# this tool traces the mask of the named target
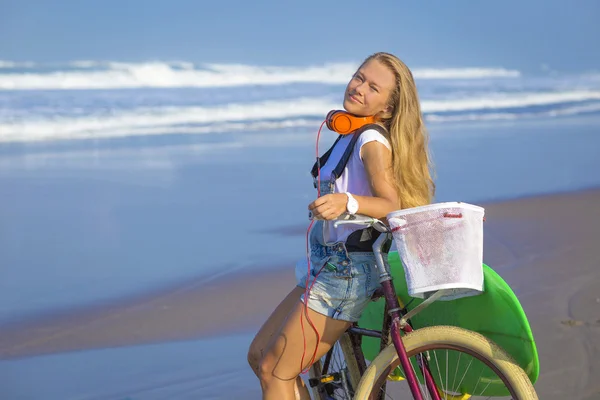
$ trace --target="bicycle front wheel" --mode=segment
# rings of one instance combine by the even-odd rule
[[[430,398],[415,357],[419,353],[426,359],[442,399],[446,400],[463,399],[481,399],[492,398],[523,400],[538,400],[537,395],[525,371],[513,361],[509,355],[492,341],[475,332],[451,326],[433,326],[416,330],[402,337],[408,355],[419,380],[424,400]],[[363,400],[383,398],[390,399],[411,398],[408,386],[404,380],[391,378],[400,378],[402,374],[396,349],[392,344],[385,348],[368,367],[359,384],[355,393],[355,400]]]

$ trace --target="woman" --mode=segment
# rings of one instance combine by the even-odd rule
[[[350,325],[358,319],[379,284],[374,255],[370,246],[374,239],[373,231],[367,231],[358,226],[344,225],[334,229],[331,221],[347,213],[365,215],[380,219],[395,210],[429,204],[435,191],[431,175],[426,133],[422,119],[416,86],[409,68],[396,57],[387,53],[376,53],[367,58],[353,76],[346,88],[343,105],[346,112],[359,117],[374,117],[379,126],[341,137],[321,165],[319,174],[320,196],[308,206],[315,220],[310,235],[310,279],[307,267],[300,267],[298,284],[278,306],[259,331],[251,345],[248,356],[249,363],[260,380],[264,399],[310,399],[308,391],[299,375],[313,361],[323,356]],[[346,165],[339,164],[345,151],[348,156]],[[310,290],[305,297],[307,282]],[[333,174],[334,170],[342,174]]]

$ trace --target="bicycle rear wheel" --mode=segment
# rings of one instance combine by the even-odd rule
[[[421,389],[424,399],[430,398],[416,362],[416,355],[421,354],[425,357],[437,386],[440,390],[440,397],[445,400],[466,399],[481,399],[492,398],[522,400],[538,400],[537,395],[526,373],[514,362],[510,356],[493,342],[478,333],[451,326],[434,326],[416,330],[403,337],[403,342],[421,384]],[[412,398],[406,381],[396,379],[390,380],[390,376],[398,377],[402,375],[396,350],[393,345],[389,345],[374,359],[367,369],[355,393],[355,400],[375,399],[384,392],[383,399],[401,399]]]
[[[314,400],[349,400],[353,399],[355,390],[358,385],[361,376],[356,357],[353,350],[351,339],[348,333],[344,333],[327,354],[312,365],[309,371],[309,385],[312,390]]]

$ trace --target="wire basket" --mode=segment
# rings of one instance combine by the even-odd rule
[[[439,290],[445,289],[445,294],[439,300],[448,300],[480,294],[483,290],[483,230],[484,208],[461,202],[448,202],[428,205],[392,212],[387,216],[393,235],[394,240],[404,268],[409,296],[423,298]]]

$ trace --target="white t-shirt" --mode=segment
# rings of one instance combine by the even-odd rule
[[[339,178],[335,181],[335,193],[341,193],[348,192],[354,195],[363,196],[372,196],[372,194],[362,159],[362,147],[367,143],[374,141],[382,142],[391,152],[391,147],[388,140],[380,133],[374,129],[368,129],[361,134],[356,143],[352,153],[344,170]],[[340,139],[331,153],[325,165],[321,166],[321,181],[330,180],[333,171],[339,162],[351,140],[354,135],[346,135]],[[330,243],[341,241],[345,241],[351,233],[365,227],[360,225],[345,224],[337,228],[333,228],[333,222],[326,223],[325,240]]]

